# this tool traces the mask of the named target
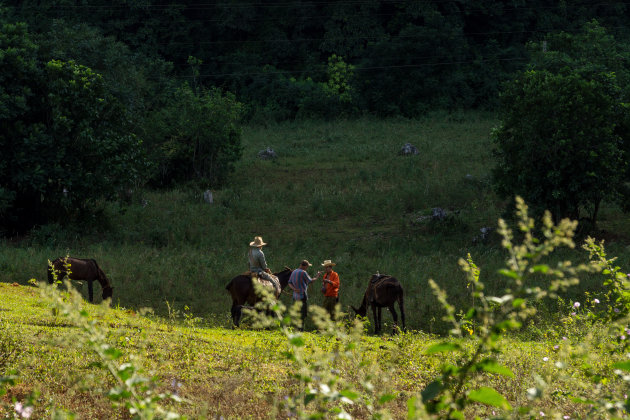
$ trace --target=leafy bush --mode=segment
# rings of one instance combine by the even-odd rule
[[[152,118],[156,137],[150,140],[151,159],[156,165],[156,169],[152,176],[152,182],[158,186],[166,186],[174,182],[192,181],[217,186],[223,183],[234,168],[234,164],[242,155],[240,123],[243,107],[231,94],[223,94],[218,89],[194,91],[190,85],[185,84],[176,91],[172,102],[163,109],[159,110]]]
[[[354,79],[354,67],[348,64],[340,57],[333,54],[328,60],[325,74],[315,76],[317,72],[313,72],[314,76],[301,77],[288,76],[271,66],[265,66],[260,74],[256,74],[246,88],[241,88],[244,92],[245,99],[252,104],[248,117],[253,123],[266,123],[270,120],[278,122],[282,120],[300,118],[316,118],[331,119],[356,114],[355,94],[353,85]]]
[[[606,65],[607,60],[614,62],[615,50],[609,49],[610,39],[590,28],[587,34],[568,42],[558,43],[562,51],[538,58],[533,69],[524,72],[506,86],[502,94],[501,124],[493,133],[498,161],[494,171],[494,181],[497,191],[503,196],[522,195],[540,215],[543,209],[550,209],[557,220],[566,217],[578,220],[584,213],[591,224],[595,225],[601,200],[620,201],[626,193],[625,183],[628,178],[628,152],[630,148],[630,132],[627,128],[630,120],[630,108],[623,104],[624,96],[615,68]],[[596,54],[581,56],[582,44],[587,44]]]
[[[2,102],[0,109],[0,123],[3,129],[0,135],[0,183],[3,187],[0,191],[0,226],[19,231],[47,221],[64,221],[90,209],[98,199],[114,196],[117,192],[140,182],[144,162],[139,140],[127,132],[124,114],[114,98],[107,92],[101,76],[87,67],[74,63],[53,60],[43,64],[38,56],[37,48],[30,40],[24,25],[5,24],[0,31],[0,95]]]

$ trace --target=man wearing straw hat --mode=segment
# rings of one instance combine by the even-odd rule
[[[280,292],[280,285],[277,279],[272,275],[270,270],[267,266],[266,258],[262,250],[262,248],[265,244],[261,236],[256,236],[252,242],[249,243],[250,247],[248,255],[249,265],[250,271],[255,274],[260,278],[270,281],[273,285],[276,291],[276,296],[278,296]]]
[[[313,279],[309,275],[306,270],[313,265],[307,260],[302,260],[299,267],[293,271],[288,281],[288,285],[293,291],[293,298],[294,302],[298,301],[302,302],[301,312],[302,326],[299,330],[303,330],[308,310],[308,285],[319,277],[321,273],[319,270]]]
[[[336,319],[335,312],[338,301],[338,293],[340,284],[339,275],[332,269],[336,264],[329,260],[325,260],[321,265],[324,267],[325,271],[323,278],[322,291],[324,294],[324,300],[323,305],[330,315],[330,316],[333,321]]]

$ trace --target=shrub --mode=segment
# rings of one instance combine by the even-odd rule
[[[616,68],[606,63],[615,62],[616,52],[611,46],[611,39],[589,26],[586,34],[574,39],[568,36],[555,41],[559,51],[552,51],[536,59],[534,66],[506,85],[501,95],[502,105],[500,113],[501,124],[493,133],[498,161],[494,171],[494,183],[499,194],[505,197],[521,194],[540,215],[545,208],[551,210],[557,221],[565,217],[579,220],[583,214],[594,227],[602,200],[619,201],[627,192],[628,167],[627,153],[630,147],[628,124],[630,120],[630,108],[623,103],[624,95],[621,86],[625,78],[618,79]],[[583,44],[587,44],[591,53],[585,54]]]
[[[0,109],[0,123],[3,128],[0,134],[0,186],[0,225],[9,230],[26,231],[36,224],[72,219],[82,212],[89,211],[98,199],[114,196],[116,192],[140,181],[143,161],[139,140],[128,132],[122,108],[106,89],[102,77],[89,68],[70,61],[66,62],[54,60],[42,64],[36,45],[30,41],[26,26],[5,24],[0,30],[0,95],[2,102]]]
[[[194,91],[190,85],[185,84],[176,91],[173,101],[153,116],[156,138],[152,139],[149,145],[151,149],[151,160],[156,163],[155,171],[152,176],[152,182],[158,186],[167,186],[174,182],[193,181],[214,186],[222,185],[234,168],[234,164],[242,155],[240,123],[244,107],[230,94],[224,94],[218,89]]]

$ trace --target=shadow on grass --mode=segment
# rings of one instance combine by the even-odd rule
[[[77,328],[77,326],[73,324],[64,322],[52,321],[48,321],[40,320],[42,321],[37,321],[25,322],[25,324],[40,327],[50,327],[71,328]]]

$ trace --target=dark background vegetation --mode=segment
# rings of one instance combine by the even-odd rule
[[[141,1],[60,1],[4,1],[7,20],[27,22],[37,41],[53,59],[71,58],[105,75],[112,82],[112,88],[138,111],[158,106],[165,87],[169,97],[173,80],[218,87],[235,94],[239,100],[248,105],[248,117],[264,120],[289,118],[298,115],[336,116],[340,113],[371,112],[381,115],[419,116],[431,109],[496,107],[499,84],[530,61],[525,45],[559,32],[576,33],[587,22],[596,19],[619,41],[628,42],[630,9],[626,2],[453,0],[449,1],[249,1],[177,2]],[[320,91],[318,83],[329,81],[328,60],[333,54],[354,67],[352,103],[331,103]],[[197,75],[193,73],[189,60],[191,56],[201,61]]]

